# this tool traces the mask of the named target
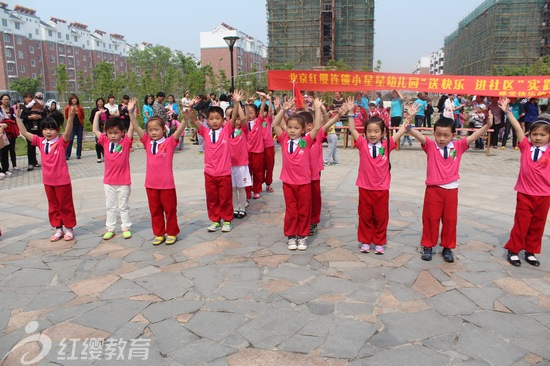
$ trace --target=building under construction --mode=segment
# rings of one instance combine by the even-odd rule
[[[271,69],[289,68],[300,69],[314,69],[324,67],[332,60],[337,62],[342,61],[355,70],[372,70],[373,60],[374,34],[374,0],[267,0],[268,37],[269,41],[268,52],[268,63]]]
[[[548,41],[549,24],[545,23],[544,17],[549,18],[549,2],[541,0],[486,0],[459,23],[457,30],[445,38],[445,74],[470,75],[492,75],[500,69],[507,66],[525,66],[533,64],[539,57],[549,54]]]

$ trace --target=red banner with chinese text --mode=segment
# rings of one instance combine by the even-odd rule
[[[527,76],[515,77],[439,75],[409,74],[348,71],[327,71],[283,70],[268,71],[268,86],[270,90],[292,90],[292,84],[294,80],[301,91],[349,91],[398,90],[404,90],[421,91],[431,93],[464,94],[471,95],[521,97],[550,97],[550,76]]]

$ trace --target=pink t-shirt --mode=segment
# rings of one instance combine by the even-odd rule
[[[247,136],[248,142],[248,151],[252,153],[262,153],[264,150],[264,143],[263,139],[264,129],[262,124],[263,120],[258,116],[253,122],[253,127],[252,125],[252,121],[248,121],[249,131]],[[252,128],[249,127],[252,126]]]
[[[290,154],[288,147],[289,137],[285,132],[283,132],[278,138],[279,143],[281,144],[282,158],[282,167],[280,176],[280,180],[284,182],[284,183],[298,185],[307,184],[311,183],[311,175],[310,152],[313,141],[309,135],[302,138],[302,139],[306,144],[306,148],[301,148],[299,145],[294,147],[293,154]]]
[[[204,155],[204,160],[205,164],[204,169],[205,173],[211,176],[224,176],[231,175],[231,162],[230,143],[232,128],[231,123],[226,123],[226,125],[218,130],[216,141],[214,144],[212,140],[211,132],[214,133],[214,131],[202,125],[201,126],[198,132],[204,139],[204,146],[205,150]]]
[[[455,181],[459,179],[459,167],[462,154],[469,148],[466,138],[453,141],[454,147],[449,153],[449,157],[446,159],[442,156],[435,141],[427,138],[425,145],[421,145],[427,156],[427,174],[426,185],[444,185]]]
[[[270,147],[274,147],[273,133],[272,130],[272,123],[273,119],[272,116],[266,116],[263,122],[262,121],[263,131],[263,137],[264,149]]]
[[[391,177],[387,155],[388,140],[382,140],[381,143],[382,147],[377,149],[377,153],[376,158],[373,158],[371,152],[372,147],[369,147],[368,141],[361,135],[355,143],[360,155],[360,160],[356,185],[361,188],[369,190],[389,190],[390,186]],[[392,137],[390,140],[390,152],[396,148],[396,144]]]
[[[550,168],[549,164],[550,156],[550,148],[547,147],[546,151],[540,155],[536,162],[533,162],[531,148],[533,146],[527,138],[524,138],[522,142],[518,144],[521,153],[520,164],[520,168],[517,182],[514,189],[519,192],[522,193],[535,196],[550,196]]]
[[[42,167],[42,179],[44,185],[57,186],[67,185],[71,183],[68,166],[65,157],[65,153],[68,143],[60,136],[54,143],[49,145],[49,153],[45,154],[45,144],[42,142],[46,139],[33,134],[32,145],[37,146],[40,151]]]
[[[322,128],[318,132],[315,139],[310,151],[311,180],[320,180],[320,171],[324,169],[324,162],[323,157],[322,142],[326,135],[325,134]]]
[[[103,183],[111,185],[131,185],[130,162],[130,150],[131,140],[126,134],[113,148],[113,152],[111,152],[111,142],[105,134],[102,134],[98,140],[98,143],[104,148],[104,158],[105,162]]]
[[[141,141],[145,147],[146,157],[146,168],[145,187],[155,189],[174,189],[175,187],[173,171],[173,158],[175,147],[180,143],[172,137],[167,137],[164,142],[158,145],[156,154],[152,154],[152,149],[151,138],[145,133],[141,139]]]
[[[238,129],[234,129],[231,134],[230,142],[231,162],[231,166],[244,166],[249,164],[248,153],[248,146],[247,137],[248,131],[246,127]]]

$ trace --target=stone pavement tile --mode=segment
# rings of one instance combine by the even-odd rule
[[[324,294],[323,291],[315,289],[309,285],[300,285],[289,288],[278,293],[281,296],[289,301],[294,304],[304,304],[317,298]]]
[[[523,358],[527,352],[497,336],[471,324],[465,324],[459,333],[457,343],[452,347],[458,352],[476,359],[480,359],[492,365],[512,365]]]
[[[481,271],[479,272],[472,272],[461,271],[453,273],[457,276],[464,279],[472,284],[480,286],[488,283],[494,280],[503,278],[507,276],[504,271],[490,272]]]
[[[519,335],[523,337],[540,336],[548,336],[549,328],[543,325],[529,316],[525,315],[510,314],[497,312],[481,311],[471,315],[467,315],[463,318],[471,323],[472,323],[481,328],[485,329],[489,332],[498,334],[506,338],[513,338]]]
[[[148,290],[152,293],[165,300],[173,299],[182,296],[193,286],[192,282],[185,278],[181,274],[160,272],[144,277],[139,278],[134,281],[137,284]]]
[[[344,360],[329,359],[313,355],[280,351],[255,349],[248,348],[233,354],[228,357],[227,359],[229,366],[245,366],[258,365],[258,361],[261,360],[261,366],[278,366],[282,365],[303,366],[346,366],[348,361]]]
[[[425,365],[442,365],[449,364],[450,358],[442,353],[417,345],[408,345],[395,349],[382,351],[370,357],[356,360],[350,363],[349,366],[360,366],[364,365],[375,366],[399,366],[408,364]]]
[[[515,314],[526,314],[541,313],[545,311],[544,309],[539,306],[539,301],[538,297],[522,296],[516,296],[508,294],[502,296],[498,298],[498,301],[504,306],[509,309]]]
[[[122,274],[121,277],[128,280],[134,280],[138,278],[143,277],[154,274],[160,272],[160,270],[156,267],[150,266],[148,266],[128,273]]]
[[[181,364],[197,365],[206,363],[210,361],[213,361],[231,354],[237,352],[238,349],[222,345],[203,338],[191,343],[185,345],[170,354],[170,357],[176,361],[181,362]]]
[[[35,297],[26,307],[29,310],[37,310],[45,308],[56,308],[64,304],[69,302],[76,297],[74,293],[67,288],[66,286],[62,285],[55,286],[51,286],[40,292]]]
[[[548,343],[549,339],[548,336],[544,337],[525,337],[520,336],[513,338],[510,342],[514,345],[519,347],[540,357],[547,362],[550,360],[550,347],[548,347]]]
[[[74,282],[67,285],[77,296],[84,296],[100,294],[106,289],[121,278],[114,275],[109,274],[101,276],[92,277],[82,281]]]
[[[239,328],[246,323],[248,319],[246,315],[237,313],[215,312],[208,312],[200,311],[193,316],[185,325],[185,327],[196,335],[202,338],[207,338],[218,343],[232,334]]]
[[[308,336],[302,335],[297,334],[292,336],[287,340],[281,344],[280,344],[278,348],[283,351],[300,353],[309,354],[321,345],[322,345],[325,340],[325,337]]]
[[[305,312],[275,309],[267,312],[262,316],[251,320],[237,331],[243,336],[256,348],[271,349],[287,339],[294,334],[306,324],[309,320],[310,316]]]
[[[321,355],[325,357],[348,359],[355,358],[367,340],[377,331],[379,326],[371,323],[358,321],[351,319],[336,317],[332,324],[325,342],[321,347],[322,350]]]
[[[358,261],[359,259],[356,254],[346,249],[342,248],[336,248],[329,251],[319,255],[314,256],[315,259],[320,262],[325,262],[332,261],[330,262],[341,261]]]
[[[340,302],[336,302],[335,314],[338,315],[348,317],[361,321],[369,321],[370,316],[373,312],[373,305],[368,303],[362,303]]]
[[[333,314],[335,310],[335,304],[332,302],[314,301],[312,301],[306,304],[306,305],[308,309],[311,314],[321,316],[325,316],[331,314]]]
[[[162,320],[170,318],[180,314],[193,313],[198,310],[203,306],[204,302],[200,301],[190,301],[178,299],[174,300],[170,300],[151,304],[140,313],[147,318],[151,323],[156,323]]]
[[[442,293],[446,291],[444,287],[430,272],[426,271],[422,271],[416,279],[412,288],[416,291],[422,294],[427,297],[431,297]]]
[[[269,305],[263,302],[254,301],[246,300],[238,299],[240,300],[227,301],[229,300],[221,301],[210,301],[206,303],[201,309],[206,311],[226,313],[235,313],[246,314],[250,317],[255,317],[259,316],[269,310]]]
[[[470,314],[480,309],[479,307],[465,296],[456,290],[452,290],[435,296],[428,299],[426,301],[433,309],[437,311],[444,316],[453,315],[466,314]]]
[[[320,291],[324,294],[328,294],[332,293],[337,294],[345,294],[353,291],[359,288],[360,284],[347,280],[330,276],[318,276],[307,283],[312,287]]]
[[[307,269],[288,265],[289,266],[283,265],[277,268],[273,269],[268,269],[267,273],[263,275],[268,278],[281,279],[287,280],[295,282],[302,282],[307,281],[316,276],[317,274],[316,272]]]
[[[524,283],[525,282],[532,287],[535,288],[543,294],[549,296],[550,296],[550,279],[544,279],[539,277],[536,277],[532,278],[523,278]]]
[[[215,290],[213,294],[217,297],[221,297],[230,300],[236,300],[251,296],[257,292],[261,290],[261,285],[260,281],[251,281],[247,282],[241,282],[237,283],[233,282],[226,282],[222,283],[220,287]]]
[[[23,268],[22,270],[15,272],[10,275],[9,279],[5,285],[5,287],[10,288],[19,288],[40,286],[44,286],[49,284],[54,276],[54,272],[50,270],[37,269],[31,268]]]
[[[502,289],[507,292],[513,295],[530,296],[537,296],[541,293],[523,281],[519,279],[513,278],[500,278],[493,281],[493,282]]]
[[[183,346],[199,339],[198,337],[189,331],[181,324],[174,319],[167,319],[154,324],[150,324],[148,327],[152,334],[155,343],[163,355],[170,355]]]
[[[144,288],[136,284],[132,281],[121,279],[115,283],[108,288],[99,295],[100,300],[106,300],[121,299],[130,298],[136,296],[149,294],[150,292]]]
[[[460,292],[472,301],[481,308],[487,310],[493,310],[494,306],[494,301],[501,296],[504,292],[498,288],[485,287],[483,288],[463,288],[459,289]]]
[[[76,338],[80,339],[91,338],[107,338],[112,334],[109,332],[103,331],[93,327],[87,327],[82,325],[67,321],[53,325],[42,332],[53,340],[51,341],[58,342],[65,338]]]
[[[194,287],[205,297],[211,296],[213,292],[220,287],[225,278],[224,274],[214,265],[207,265],[185,270],[182,272],[183,276],[187,278],[192,281]]]
[[[401,284],[410,288],[414,283],[416,279],[416,275],[417,271],[412,270],[406,267],[398,267],[400,268],[395,268],[388,271],[385,276],[387,280],[391,283]]]
[[[458,327],[442,316],[433,310],[429,309],[415,313],[392,313],[379,315],[378,318],[385,328],[369,340],[369,343],[382,348],[390,348],[399,345],[432,337],[444,335],[453,333],[457,331]]]
[[[66,305],[58,308],[46,314],[47,319],[54,324],[60,323],[64,321],[73,319],[73,318],[93,309],[100,307],[107,303],[105,302],[95,300],[87,303]]]
[[[241,266],[238,268],[225,268],[222,270],[225,274],[228,281],[239,282],[247,282],[260,280],[262,276],[261,277],[260,269],[256,267],[245,267]]]
[[[92,327],[112,333],[117,330],[129,321],[150,304],[148,302],[138,301],[134,301],[123,299],[121,300],[114,300],[80,315],[74,318],[72,321],[81,325]]]

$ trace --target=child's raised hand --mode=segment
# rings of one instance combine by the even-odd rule
[[[234,102],[240,103],[240,101],[244,98],[244,94],[243,94],[242,90],[235,90],[233,94],[232,93],[232,98]]]
[[[68,117],[73,117],[74,119],[74,117],[77,113],[78,109],[77,106],[73,106],[71,107],[70,107],[68,115],[70,116]]]
[[[509,111],[508,110],[510,100],[506,97],[503,98],[502,97],[498,104],[499,107],[505,112]]]
[[[136,107],[137,103],[137,97],[136,99],[135,97],[131,99],[128,104],[128,110],[130,113],[133,112],[135,107]]]
[[[317,98],[315,98],[313,102],[314,109],[319,110],[320,110],[322,105],[323,105],[323,101],[321,99]]]
[[[419,105],[416,103],[411,104],[407,105],[407,111],[409,115],[410,116],[414,116],[419,110]]]
[[[274,96],[273,103],[274,107],[277,111],[281,106],[280,101],[280,98],[276,96],[275,98]]]
[[[347,111],[352,111],[354,108],[354,100],[352,96],[348,97],[346,103],[344,104],[347,108]]]
[[[403,125],[406,131],[410,131],[411,128],[410,119],[406,118]]]
[[[199,96],[195,96],[190,102],[190,107],[191,107],[199,103],[201,99]]]
[[[294,104],[294,97],[292,97],[288,99],[288,101],[283,104],[283,108],[285,111],[291,109]]]

